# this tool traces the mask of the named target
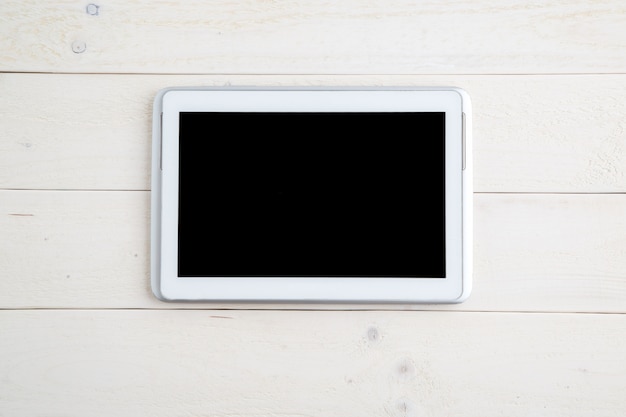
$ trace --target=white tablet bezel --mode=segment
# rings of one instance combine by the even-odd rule
[[[152,291],[163,301],[282,302],[383,303],[452,303],[464,301],[471,291],[472,227],[471,217],[472,197],[471,170],[471,107],[468,95],[459,88],[378,88],[374,89],[334,88],[273,88],[269,89],[249,88],[169,88],[160,91],[154,101],[152,165],[151,274]],[[400,111],[423,112],[445,112],[446,251],[446,278],[424,278],[260,277],[198,277],[186,278],[177,276],[178,174],[178,134],[179,112],[233,112],[375,112]],[[223,132],[227,127],[222,126],[215,129]]]

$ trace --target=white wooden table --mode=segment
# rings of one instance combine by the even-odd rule
[[[626,9],[623,0],[548,2],[510,1],[396,0],[294,1],[109,0],[65,1],[3,0],[0,4],[0,360],[0,416],[338,416],[521,416],[626,416]],[[163,304],[149,290],[150,110],[156,90],[173,85],[340,86],[452,85],[468,90],[474,105],[475,256],[474,291],[467,303],[449,306],[363,306]]]

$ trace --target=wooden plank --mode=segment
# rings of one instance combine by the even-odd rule
[[[396,86],[401,85],[455,85],[465,88],[471,95],[474,108],[475,190],[486,192],[626,192],[626,76],[348,76],[153,76],[2,74],[0,78],[0,189],[150,189],[151,100],[160,88],[176,85],[261,85],[265,86],[288,85],[352,85]]]
[[[599,312],[626,312],[626,213],[626,195],[501,195],[475,195],[475,292],[476,300],[489,306],[489,310]]]
[[[462,304],[448,306],[288,305],[202,304],[162,303],[154,298],[149,288],[149,192],[116,192],[0,191],[0,230],[4,231],[0,244],[0,308],[139,308],[348,309],[429,309],[487,311],[626,312],[626,199],[626,195],[535,195],[475,194],[474,290],[469,300]]]
[[[410,0],[318,2],[300,0],[273,2],[257,0],[206,2],[199,0],[186,1],[112,0],[96,3],[89,9],[86,2],[71,0],[44,2],[29,0],[4,0],[0,5],[0,71],[24,72],[155,73],[244,73],[359,74],[560,73],[623,73],[626,67],[626,5],[620,0],[552,2],[531,4],[523,0],[506,1],[480,0],[469,2],[427,0],[417,3]]]
[[[82,311],[4,311],[0,313],[0,374],[2,378],[1,411],[6,416],[58,415],[87,417],[121,415],[167,417],[196,415],[263,416],[487,416],[527,417],[548,415],[622,417],[626,406],[625,315],[506,314],[419,312],[350,312]]]

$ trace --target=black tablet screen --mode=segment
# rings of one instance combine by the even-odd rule
[[[180,112],[178,271],[180,277],[445,277],[445,113],[228,113]]]

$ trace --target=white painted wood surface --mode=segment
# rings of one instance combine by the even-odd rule
[[[402,416],[406,417],[469,416],[626,416],[626,174],[626,3],[620,0],[535,2],[482,0],[296,1],[62,0],[54,1],[2,0],[0,10],[0,417],[117,416]],[[475,114],[475,291],[467,303],[451,306],[240,305],[166,304],[154,300],[149,289],[149,196],[150,108],[157,89],[173,85],[453,85],[465,88],[472,96]]]
[[[461,86],[470,93],[474,104],[475,191],[483,192],[626,192],[626,100],[626,75],[598,76],[267,76],[150,76],[4,74],[0,78],[0,85],[5,97],[0,103],[0,187],[12,189],[103,189],[148,190],[150,177],[151,103],[160,87],[181,85],[268,85],[456,85]]]
[[[479,311],[626,312],[626,210],[626,194],[595,195],[579,194],[476,194],[475,199],[474,291],[467,303],[451,306],[327,306],[297,305],[281,306],[260,304],[235,306],[245,308],[402,309],[437,309]],[[0,280],[0,308],[233,308],[232,304],[169,304],[155,300],[149,288],[149,192],[57,191],[0,191],[0,228],[6,237],[0,241],[0,259],[6,279]]]
[[[3,389],[1,414],[8,416],[192,416],[412,416],[516,416],[622,417],[626,406],[625,315],[614,315],[411,312],[141,311],[7,311],[0,316],[4,336],[0,341],[0,350],[11,359],[0,361]]]
[[[113,0],[93,1],[101,7],[89,14],[86,1],[67,0],[50,2],[34,0],[4,0],[0,5],[0,71],[120,73],[373,74],[609,73],[626,66],[626,4],[621,0],[529,2],[525,0],[474,0],[470,1],[436,0],[354,0],[332,1],[281,0],[275,1],[245,0],[233,1]]]

